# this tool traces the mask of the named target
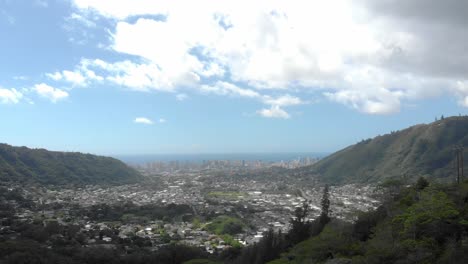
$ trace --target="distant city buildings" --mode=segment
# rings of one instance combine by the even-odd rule
[[[132,166],[147,173],[160,173],[164,172],[187,171],[217,170],[252,170],[269,168],[274,167],[278,167],[292,169],[311,165],[317,162],[320,159],[316,157],[304,157],[291,160],[270,161],[256,160],[213,160],[191,161],[182,161],[178,160],[170,161],[156,161],[143,164],[129,164]]]

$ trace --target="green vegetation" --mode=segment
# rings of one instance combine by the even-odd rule
[[[206,226],[206,229],[216,234],[221,235],[227,234],[228,235],[234,235],[240,233],[244,230],[245,226],[245,225],[240,219],[228,216],[220,216],[216,218],[211,222],[211,223]]]
[[[435,184],[427,185],[421,180],[413,186],[402,189],[398,194],[393,196],[376,210],[361,214],[354,224],[344,222],[334,219],[329,222],[321,232],[285,250],[280,257],[269,264],[292,263],[421,263],[468,263],[468,220],[468,181],[458,185],[439,185]]]
[[[238,241],[234,239],[231,235],[225,234],[226,235],[221,235],[221,238],[225,241],[226,245],[228,245],[237,248],[241,248],[242,246],[242,244]]]
[[[234,257],[231,256],[230,261],[225,261],[225,263],[243,264],[244,263],[261,264],[278,258],[282,252],[284,252],[293,246],[311,237],[321,234],[324,228],[330,220],[328,215],[329,211],[329,191],[327,185],[323,190],[323,194],[321,202],[322,206],[322,211],[320,216],[316,219],[312,221],[307,220],[309,209],[309,204],[305,201],[301,207],[296,208],[293,218],[290,218],[291,228],[287,234],[277,233],[270,229],[268,232],[265,232],[263,238],[257,243],[244,248]]]
[[[335,226],[334,228],[331,224],[326,226],[320,234],[298,244],[285,254],[284,258],[269,263],[318,263],[323,262],[329,259],[335,258],[334,255],[340,256],[340,257],[359,252],[359,245],[354,244],[349,234],[337,231]]]
[[[212,264],[217,262],[205,261],[200,262],[202,258],[208,258],[207,254],[200,249],[179,244],[170,244],[160,248],[156,251],[150,251],[144,250],[138,247],[134,248],[132,253],[122,255],[119,250],[100,247],[83,247],[75,241],[66,239],[58,243],[54,242],[53,247],[48,247],[42,243],[37,242],[33,240],[24,240],[0,241],[0,262],[7,264],[34,263],[35,264],[94,264],[104,263],[109,264],[135,264],[158,263],[164,264],[201,263]],[[121,246],[129,246],[122,242]]]
[[[118,184],[135,183],[143,178],[138,172],[116,159],[108,157],[97,156],[89,154],[62,152],[54,152],[41,149],[31,149],[24,147],[14,147],[4,144],[0,144],[0,181],[7,182],[36,183],[40,184],[63,185],[104,184]]]
[[[199,217],[194,217],[192,221],[193,228],[196,229],[200,228],[202,227],[202,223]]]
[[[380,182],[387,178],[401,178],[408,182],[414,182],[418,177],[423,176],[442,181],[446,181],[453,178],[455,174],[453,167],[454,153],[452,149],[454,145],[468,145],[468,117],[450,117],[425,125],[417,125],[400,131],[370,139],[348,147],[329,156],[312,166],[298,170],[299,175],[314,175],[323,182],[334,183],[367,182]]]

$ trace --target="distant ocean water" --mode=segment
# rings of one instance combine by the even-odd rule
[[[283,160],[284,161],[289,161],[301,158],[320,158],[325,157],[329,153],[308,152],[303,153],[223,153],[215,154],[217,153],[203,154],[164,154],[142,155],[116,155],[112,156],[126,163],[135,164],[142,164],[150,162],[159,161],[167,162],[172,161],[202,162],[205,160],[242,160],[251,161],[256,160],[274,162]]]

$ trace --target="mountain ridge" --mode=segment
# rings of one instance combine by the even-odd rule
[[[338,151],[324,158],[315,164],[303,169],[301,173],[311,174],[322,182],[339,184],[346,183],[367,183],[378,182],[390,178],[399,177],[411,181],[422,176],[442,181],[455,180],[456,172],[454,165],[455,155],[453,148],[455,145],[468,146],[468,116],[455,116],[441,119],[429,124],[418,124],[399,131],[393,131],[389,134],[381,135],[371,139],[367,139]]]
[[[57,185],[71,185],[75,184],[79,185],[94,184],[120,184],[133,183],[142,179],[142,176],[135,170],[126,165],[121,161],[114,158],[76,152],[71,152],[51,151],[44,149],[33,149],[25,147],[17,147],[2,143],[0,143],[0,181],[7,182],[31,183]]]

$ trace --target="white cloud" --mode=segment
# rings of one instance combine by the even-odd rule
[[[139,0],[137,4],[130,5],[129,3],[130,1],[115,0],[111,3],[107,1],[97,0],[99,1],[89,0],[75,0],[74,3],[77,7],[83,10],[94,9],[102,14],[102,15],[113,18],[125,19],[129,16],[137,15],[152,14],[160,12],[164,12],[164,10],[161,10],[161,4],[165,4],[164,2],[157,4],[152,0]]]
[[[201,91],[205,93],[212,93],[220,95],[236,96],[239,97],[254,99],[259,101],[266,105],[270,105],[270,108],[262,109],[256,112],[264,117],[277,118],[290,118],[290,116],[282,107],[298,105],[306,103],[298,97],[287,94],[276,97],[273,97],[269,95],[263,95],[256,91],[249,89],[241,88],[231,83],[220,81],[218,81],[215,85],[211,86],[207,85],[202,85],[200,88]]]
[[[140,56],[157,64],[161,69],[163,75],[175,80],[185,80],[187,76],[222,76],[227,69],[231,74],[234,81],[244,81],[256,87],[269,88],[280,88],[288,86],[291,81],[300,81],[315,80],[318,75],[331,75],[340,70],[344,61],[341,54],[354,46],[353,51],[362,53],[371,52],[377,48],[378,44],[365,34],[364,29],[355,23],[349,23],[352,17],[347,12],[352,8],[343,1],[320,2],[308,3],[306,9],[303,1],[294,1],[287,5],[279,1],[257,1],[253,3],[246,1],[233,2],[225,1],[215,4],[209,1],[170,3],[161,2],[137,7],[130,1],[119,1],[110,5],[103,2],[75,1],[78,7],[95,10],[103,15],[120,20],[115,29],[112,48],[118,52]],[[142,18],[133,23],[125,21],[126,16],[151,14],[167,16],[165,20]],[[193,53],[194,49],[204,56]],[[334,5],[343,7],[337,9]],[[327,28],[322,26],[328,23]]]
[[[257,111],[257,113],[264,117],[273,118],[280,118],[287,119],[291,117],[282,107],[299,105],[307,103],[298,97],[289,95],[290,94],[286,94],[275,98],[267,95],[262,97],[261,99],[264,104],[270,105],[270,108],[268,110],[267,108]]]
[[[86,26],[87,27],[92,28],[96,27],[96,23],[90,19],[89,19],[82,15],[75,13],[73,13],[66,19],[70,20],[74,20]]]
[[[17,104],[23,98],[23,94],[15,89],[14,88],[10,89],[8,89],[0,87],[0,103],[5,104]]]
[[[459,96],[459,104],[465,107],[468,107],[468,81],[458,81],[457,84],[456,91],[455,91]]]
[[[76,71],[70,71],[66,70],[62,72],[63,77],[66,81],[78,86],[84,86],[86,82],[86,79],[80,72]]]
[[[221,77],[225,74],[225,70],[223,67],[216,63],[208,63],[210,64],[206,64],[204,69],[200,72],[201,75],[205,77]]]
[[[188,97],[188,95],[183,93],[178,94],[176,95],[176,99],[179,101],[183,101],[187,99]]]
[[[215,85],[211,86],[207,85],[202,85],[200,88],[202,92],[210,93],[214,93],[220,95],[226,95],[243,97],[252,98],[259,98],[261,95],[257,92],[253,90],[249,89],[241,88],[231,83],[226,82],[222,81],[218,81]]]
[[[174,89],[173,80],[172,80],[161,75],[161,71],[157,65],[152,63],[143,63],[141,64],[132,62],[128,60],[110,63],[98,59],[94,60],[83,60],[81,67],[87,71],[92,71],[93,68],[105,72],[104,78],[108,81],[112,83],[127,87],[128,88],[139,91],[157,90],[164,91],[171,91]]]
[[[57,81],[61,80],[63,77],[63,76],[60,72],[56,72],[54,73],[47,73],[46,76],[51,79]]]
[[[134,119],[134,123],[144,124],[148,125],[152,125],[154,122],[151,120],[145,117],[138,117]]]
[[[290,94],[288,94],[275,98],[273,98],[269,96],[265,96],[263,100],[265,104],[275,105],[282,106],[290,106],[303,104],[306,102],[303,102],[299,97],[288,95]]]
[[[271,118],[277,118],[286,119],[290,118],[290,115],[279,106],[278,105],[274,105],[270,107],[272,108],[267,108],[257,111],[258,114],[264,117]]]
[[[76,68],[76,69],[72,71],[68,70],[64,70],[60,72],[59,71],[52,73],[46,73],[47,77],[55,81],[64,81],[70,83],[74,86],[78,86],[83,87],[88,86],[91,81],[102,81],[105,79],[101,76],[97,75],[94,71],[89,68],[94,63],[89,60],[83,59],[80,63]]]
[[[168,121],[166,119],[162,118],[160,118],[159,121],[159,123],[165,123]]]
[[[375,96],[370,96],[369,94],[361,93],[357,91],[348,90],[344,90],[334,93],[327,93],[325,94],[328,98],[332,100],[349,106],[363,112],[371,114],[388,114],[393,113],[399,111],[400,107],[400,103],[398,94],[394,94],[386,90],[382,89],[380,94],[376,94]]]
[[[51,102],[55,103],[68,97],[70,95],[65,91],[61,90],[57,88],[55,88],[44,83],[40,83],[42,84],[36,84],[33,89],[36,93],[42,97],[49,99]]]
[[[460,91],[458,83],[468,82],[468,58],[465,45],[468,41],[468,37],[465,33],[468,22],[465,13],[467,5],[464,1],[451,0],[447,2],[418,0],[412,1],[385,0],[379,1],[360,0],[356,1],[339,0],[319,1],[290,0],[286,2],[281,0],[235,1],[219,0],[214,2],[206,0],[190,1],[163,1],[139,0],[137,4],[130,0],[74,0],[77,21],[89,14],[99,14],[113,21],[115,28],[111,30],[111,44],[109,48],[119,53],[137,56],[137,60],[110,63],[98,60],[88,67],[101,67],[106,73],[105,80],[136,90],[174,91],[182,87],[196,88],[208,93],[256,99],[271,106],[270,112],[283,106],[303,104],[302,100],[284,97],[274,99],[265,89],[282,90],[285,95],[301,89],[314,90],[329,99],[365,113],[386,114],[399,111],[403,102],[449,93],[459,98],[462,105],[468,106],[465,102],[468,94]],[[245,88],[231,87],[232,83],[241,84]],[[131,23],[128,17],[137,17]]]

